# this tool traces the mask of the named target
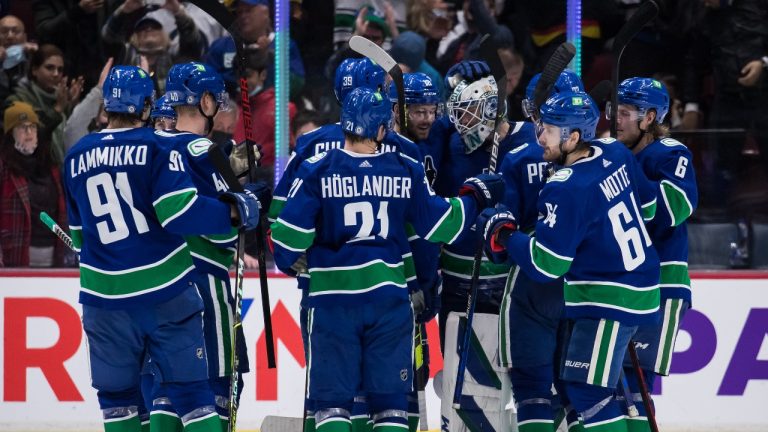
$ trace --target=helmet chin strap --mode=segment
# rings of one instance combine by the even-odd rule
[[[219,110],[219,106],[217,102],[216,107],[214,113],[210,116],[206,115],[202,107],[202,98],[201,101],[198,105],[198,109],[200,113],[206,120],[206,126],[204,131],[206,136],[212,131],[214,123],[214,118]]]

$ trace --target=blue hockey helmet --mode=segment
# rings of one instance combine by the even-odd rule
[[[121,66],[113,67],[110,72],[103,85],[104,104],[106,112],[137,114],[141,114],[147,102],[152,103],[154,98],[154,86],[149,74],[139,67],[133,66]]]
[[[150,118],[154,120],[161,117],[176,119],[177,115],[173,107],[168,103],[167,97],[168,96],[164,95],[156,100],[155,101],[153,107],[150,114]]]
[[[405,73],[403,77],[404,85],[405,105],[420,104],[436,105],[441,103],[438,91],[430,77],[424,73],[416,72],[418,73]],[[389,83],[388,95],[392,103],[397,103],[397,88],[394,82]]]
[[[574,92],[585,92],[584,86],[579,76],[573,71],[566,69],[560,75],[554,85],[549,96],[567,91]],[[525,116],[529,118],[535,113],[535,108],[533,104],[535,90],[542,73],[537,73],[530,81],[527,85],[523,102],[522,109]]]
[[[392,117],[392,111],[390,102],[380,93],[371,89],[365,88],[354,88],[346,97],[343,104],[341,116],[341,125],[344,132],[370,139],[376,139],[378,135],[379,126],[383,126],[387,129],[390,128]]]
[[[561,138],[565,139],[574,130],[579,130],[582,140],[587,141],[594,139],[597,125],[600,115],[600,111],[595,103],[587,93],[583,92],[572,92],[569,91],[551,95],[540,108],[540,116],[541,122],[552,125],[561,127]]]
[[[387,73],[383,69],[368,58],[347,58],[337,68],[334,83],[334,92],[338,102],[342,104],[351,90],[358,87],[362,87],[377,90],[383,89]]]
[[[620,85],[617,91],[618,95],[618,104],[637,106],[640,116],[644,116],[649,109],[656,109],[656,122],[661,123],[665,117],[669,110],[670,102],[670,98],[667,90],[663,83],[655,79],[635,77],[624,80]]]
[[[206,92],[210,93],[219,105],[219,109],[225,110],[229,109],[229,99],[223,79],[219,73],[215,71],[213,67],[197,62],[174,64],[169,71],[166,83],[166,94],[167,102],[171,107],[182,105],[198,105],[201,99]]]

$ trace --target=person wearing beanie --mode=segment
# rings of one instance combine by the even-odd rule
[[[425,60],[426,50],[426,41],[424,37],[413,31],[407,31],[402,33],[393,40],[391,48],[389,52],[393,59],[399,63],[404,73],[410,73],[419,72],[424,73],[429,76],[433,83],[437,84],[438,96],[443,97],[445,93],[443,78],[437,70]]]
[[[44,210],[61,224],[66,224],[66,210],[59,169],[53,161],[49,141],[38,141],[38,130],[41,126],[41,121],[31,105],[25,102],[15,101],[4,112],[4,131],[0,148],[0,210],[0,233],[0,267],[52,267],[75,263],[72,255],[40,221],[38,214]]]

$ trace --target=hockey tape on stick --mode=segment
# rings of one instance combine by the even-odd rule
[[[42,222],[67,246],[73,251],[77,252],[74,246],[71,238],[50,216],[45,212],[40,212],[39,217]]]
[[[406,112],[404,92],[404,82],[403,73],[397,62],[382,48],[371,41],[361,36],[353,36],[349,41],[350,48],[356,52],[368,58],[383,68],[392,78],[397,90],[397,94],[399,111],[399,119],[401,131],[404,131],[406,127]]]
[[[652,432],[659,432],[658,426],[656,422],[655,413],[652,403],[650,394],[643,373],[635,346],[635,341],[630,340],[628,347],[628,351],[635,374],[636,374],[644,407],[646,411],[646,415],[650,428]]]
[[[548,60],[542,72],[539,80],[534,91],[534,104],[537,111],[549,96],[554,85],[560,75],[567,67],[575,55],[576,51],[574,45],[566,41],[558,47]]]
[[[616,137],[616,118],[618,106],[618,97],[617,90],[620,83],[619,78],[620,61],[624,50],[629,43],[641,29],[658,15],[659,9],[658,5],[652,0],[646,0],[636,11],[619,31],[614,40],[612,48],[613,64],[611,78],[614,84],[614,90],[611,97],[610,118],[610,136]]]

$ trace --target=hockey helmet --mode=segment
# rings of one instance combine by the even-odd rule
[[[575,130],[579,130],[582,141],[591,141],[595,136],[595,130],[599,120],[600,112],[596,104],[586,92],[572,92],[568,91],[561,93],[555,94],[548,98],[540,108],[540,121],[544,123],[560,127],[561,131],[561,139],[567,139],[568,135]]]
[[[436,105],[441,103],[437,89],[434,85],[432,80],[428,75],[418,72],[416,73],[407,73],[403,74],[405,105],[420,104]],[[397,88],[394,82],[390,82],[388,92],[391,103],[397,103]]]
[[[104,104],[106,112],[136,114],[141,114],[147,102],[152,103],[154,98],[154,86],[152,81],[148,74],[141,68],[134,66],[122,66],[113,67],[103,85]]]
[[[494,130],[496,119],[498,103],[498,89],[494,76],[487,76],[471,82],[463,80],[455,87],[447,103],[447,110],[451,121],[461,136],[465,146],[465,152],[469,154],[481,146]]]
[[[370,139],[376,139],[378,135],[379,127],[383,125],[386,129],[390,128],[392,117],[392,111],[390,102],[380,93],[371,89],[365,88],[354,88],[346,97],[342,108],[341,119],[341,125],[344,132]]]
[[[656,109],[656,122],[661,123],[665,117],[669,110],[670,102],[670,98],[667,90],[663,83],[655,79],[635,77],[624,80],[620,85],[617,91],[618,95],[617,99],[619,104],[631,105],[637,107],[639,116],[644,116],[649,109]]]
[[[384,88],[386,73],[383,69],[368,58],[347,58],[337,68],[334,83],[334,92],[338,102],[342,103],[351,90],[358,87],[368,88],[376,91]]]
[[[585,88],[580,78],[575,72],[566,69],[562,71],[554,85],[549,96],[567,91],[574,92],[584,92]],[[531,118],[535,112],[534,101],[536,87],[541,76],[541,73],[537,73],[530,81],[526,87],[525,98],[522,102],[522,111],[527,118]]]
[[[152,109],[150,115],[150,119],[154,120],[158,118],[167,118],[176,119],[177,115],[173,107],[168,104],[167,96],[164,95],[155,101]]]
[[[213,67],[197,62],[174,64],[169,71],[166,83],[166,94],[167,102],[171,107],[183,105],[198,105],[206,92],[210,93],[218,103],[219,109],[225,111],[229,109],[229,97],[223,80],[219,73],[215,71]]]

